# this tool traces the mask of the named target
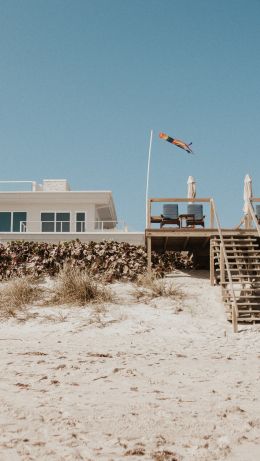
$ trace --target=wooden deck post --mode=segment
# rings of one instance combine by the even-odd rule
[[[147,199],[147,210],[146,223],[146,227],[149,228],[151,227],[151,199]]]
[[[214,286],[215,277],[215,273],[214,256],[213,241],[211,238],[210,243],[210,280],[211,286]]]
[[[214,210],[213,205],[211,200],[210,205],[210,228],[213,229],[215,224],[214,223]]]
[[[232,305],[232,318],[233,332],[236,333],[238,332],[238,328],[237,317],[236,309],[234,305]]]
[[[152,267],[151,258],[151,238],[149,235],[147,238],[147,269],[149,274],[151,274]]]
[[[220,244],[220,282],[222,286],[225,282],[225,266],[224,253],[223,246],[224,245]]]

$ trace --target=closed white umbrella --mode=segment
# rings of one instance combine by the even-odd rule
[[[248,206],[248,202],[252,197],[252,180],[251,178],[247,173],[244,179],[244,205],[243,210],[245,214],[248,214],[249,210]]]
[[[187,183],[188,187],[187,198],[195,198],[196,196],[196,184],[195,179],[191,176],[189,176],[188,179]]]

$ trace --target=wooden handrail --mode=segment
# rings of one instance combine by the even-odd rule
[[[213,200],[209,197],[205,198],[184,198],[176,197],[172,198],[167,197],[169,198],[149,198],[148,201],[146,209],[147,213],[146,220],[146,228],[150,228],[151,226],[151,207],[152,203],[174,203],[172,202],[179,203],[207,203],[212,204],[211,200]],[[214,229],[214,214],[212,208],[212,206],[210,206],[210,227]]]
[[[167,203],[175,202],[179,203],[183,202],[188,203],[186,202],[197,203],[210,203],[211,199],[212,198],[150,198],[149,201],[152,202],[169,202]]]
[[[232,320],[233,330],[236,334],[238,332],[237,327],[238,309],[234,290],[232,278],[228,260],[225,247],[225,244],[220,224],[219,218],[217,213],[215,204],[214,199],[211,199],[211,203],[215,218],[217,225],[217,227],[221,244],[221,249],[223,253],[223,256],[228,276],[229,283],[230,285],[230,289],[232,296],[233,300],[232,311]],[[224,274],[222,272],[221,278]]]

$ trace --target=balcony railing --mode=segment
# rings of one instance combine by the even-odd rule
[[[80,221],[34,221],[20,222],[20,232],[23,233],[29,232],[44,233],[76,233],[101,232],[127,232],[128,230],[126,223],[123,221],[106,221],[96,220],[94,221],[86,221],[88,222]]]
[[[184,223],[190,215],[187,214],[187,204],[203,204],[203,214],[209,219],[205,219],[205,227],[214,228],[215,226],[215,220],[214,211],[212,203],[212,199],[210,197],[206,198],[177,198],[152,198],[148,199],[147,207],[146,226],[148,229],[152,228],[152,224],[155,223],[160,224],[161,219],[162,208],[162,204],[173,203],[178,204],[179,214],[180,218],[184,218]],[[204,205],[206,205],[208,209],[206,214],[204,209]],[[155,213],[153,209],[152,211],[152,206],[156,208]]]

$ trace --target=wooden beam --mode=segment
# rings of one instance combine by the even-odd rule
[[[186,237],[185,242],[183,246],[183,250],[185,251],[189,242],[190,238],[191,237]]]
[[[200,233],[198,229],[180,230],[178,229],[174,230],[163,228],[165,229],[146,229],[145,235],[147,237],[151,236],[156,237],[167,237],[175,239],[176,238],[184,238],[188,237],[201,238],[210,237],[216,235],[217,235],[217,231],[208,230],[204,230]]]
[[[214,222],[214,210],[212,202],[210,204],[210,227],[213,228],[214,228],[215,223]]]
[[[147,237],[147,269],[149,274],[151,274],[152,267],[151,258],[151,237]]]
[[[179,203],[183,202],[185,203],[189,202],[196,203],[209,203],[211,200],[211,198],[149,198],[150,202],[169,202],[167,203],[175,202]]]
[[[164,240],[164,250],[165,252],[167,248],[168,238],[167,236]]]
[[[151,228],[145,230],[145,236],[163,237],[167,236],[171,238],[197,237],[200,238],[211,237],[219,235],[217,229],[193,228],[195,229],[189,228],[185,228],[181,229],[177,228],[163,228],[161,229]],[[247,236],[247,235],[251,236],[258,237],[257,229],[222,229],[222,234],[225,236]]]
[[[151,226],[151,203],[150,199],[148,199],[147,208],[147,224],[150,229]]]

